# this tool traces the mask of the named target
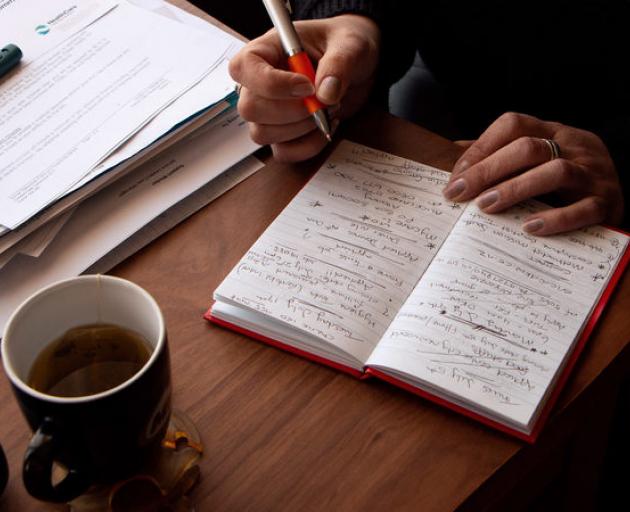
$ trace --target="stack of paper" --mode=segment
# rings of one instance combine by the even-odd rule
[[[22,64],[0,80],[0,331],[10,311],[29,294],[52,281],[83,272],[144,225],[251,154],[258,147],[249,140],[246,128],[234,110],[234,84],[226,70],[230,57],[244,44],[233,36],[160,0],[92,0],[84,2],[34,0],[1,4],[0,31],[7,42],[19,45],[24,54]],[[209,200],[260,167],[256,160],[249,160],[221,179],[208,196]],[[53,250],[62,237],[67,245],[96,236],[98,244],[85,243],[78,252]],[[77,230],[78,221],[92,218],[91,222]],[[160,151],[160,157],[143,164]]]

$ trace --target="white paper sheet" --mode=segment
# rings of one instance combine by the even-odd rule
[[[68,192],[76,190],[103,172],[116,166],[156,140],[173,128],[177,124],[216,103],[224,99],[234,91],[235,84],[228,72],[229,60],[244,46],[244,42],[225,32],[213,25],[162,0],[131,0],[130,3],[191,27],[195,29],[204,31],[221,41],[225,48],[225,53],[219,59],[215,68],[195,85],[162,111],[127,142],[95,167],[92,171],[73,187]]]
[[[85,176],[88,171],[141,127],[221,62],[230,46],[226,40],[185,26],[124,2],[91,25],[70,37],[3,82],[0,99],[0,224],[13,229],[61,195]]]
[[[420,382],[440,395],[527,432],[576,342],[584,325],[625,250],[628,240],[627,235],[596,226],[557,236],[536,237],[522,231],[521,225],[524,218],[547,207],[529,200],[499,214],[485,214],[473,203],[468,206],[427,271],[401,309],[368,361],[368,365],[397,371],[411,381]]]
[[[275,321],[306,336],[313,336],[353,357],[362,366],[456,222],[462,210],[443,198],[442,191],[450,176],[446,172],[348,141],[342,141],[316,174],[275,220],[214,292],[215,299],[261,312]]]
[[[2,269],[11,259],[19,254],[36,258],[39,257],[46,248],[69,219],[74,210],[70,210],[40,227],[29,236],[23,239],[8,250],[0,254],[0,269]]]
[[[84,200],[134,170],[137,162],[148,154],[152,154],[164,144],[164,140],[159,140],[108,172],[97,177],[75,192],[67,195],[53,205],[43,211],[26,223],[0,237],[0,253],[4,252],[45,224],[80,204]],[[203,119],[208,122],[221,113],[230,108],[229,102],[225,101],[212,108]],[[190,128],[179,128],[169,135],[169,140],[180,131],[190,132]]]
[[[228,117],[222,117],[143,166],[82,203],[68,222],[42,255],[36,259],[17,256],[0,271],[0,333],[10,313],[23,300],[38,289],[52,282],[79,274],[157,216],[211,180],[216,180],[217,187],[215,196],[227,190],[262,166],[255,158],[224,174],[226,170],[254,151],[258,146],[251,141],[246,126],[235,113],[231,112]]]
[[[3,44],[10,43],[17,45],[22,51],[23,55],[20,65],[12,74],[20,72],[20,69],[32,62],[77,32],[95,21],[115,7],[120,2],[113,0],[63,0],[5,0],[0,2],[0,34],[2,34]]]
[[[161,112],[135,135],[98,165],[68,193],[71,193],[106,171],[131,158],[163,136],[169,137],[175,134],[173,127],[211,105],[219,101],[232,92],[234,83],[227,71],[228,60],[245,44],[231,35],[224,32],[206,21],[162,0],[132,0],[131,3],[196,29],[206,31],[214,37],[224,40],[227,47],[226,53],[214,69],[197,84]],[[50,219],[69,208],[65,201],[58,203],[43,215],[33,219],[12,232],[7,228],[0,226],[0,253],[4,253],[21,240],[32,233]],[[92,192],[86,189],[84,194],[75,194],[78,200]],[[113,180],[124,169],[117,169],[115,174],[110,175]],[[218,113],[223,109],[213,108]],[[93,2],[98,5],[105,2]]]

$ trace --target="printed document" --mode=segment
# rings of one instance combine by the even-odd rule
[[[199,30],[192,30],[184,25],[121,1],[117,7],[40,56],[0,83],[0,225],[13,229],[62,196],[102,160],[177,98],[220,64],[231,47],[231,41]],[[0,29],[11,22],[7,15],[9,7],[0,12]],[[29,15],[36,19],[37,10],[29,11]]]
[[[0,335],[11,312],[27,297],[40,288],[58,280],[76,276],[119,245],[148,223],[201,188],[209,187],[207,203],[261,168],[262,164],[253,157],[245,158],[259,147],[251,141],[245,122],[231,110],[190,135],[184,140],[140,167],[134,172],[117,181],[81,203],[61,230],[38,258],[18,255],[0,269]]]

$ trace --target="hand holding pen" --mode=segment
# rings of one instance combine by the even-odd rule
[[[330,116],[330,131],[334,132],[339,121],[355,113],[366,101],[371,89],[378,60],[380,33],[375,23],[365,17],[353,15],[342,15],[330,19],[296,22],[295,26],[301,45],[308,55],[317,65],[314,82],[301,73],[288,71],[288,57],[277,31],[271,31],[248,44],[230,63],[230,72],[234,80],[242,85],[238,106],[241,116],[249,122],[250,132],[253,140],[261,144],[270,144],[277,159],[284,161],[300,161],[314,156],[326,146],[327,140],[314,121],[313,116],[305,105],[305,99],[315,94]]]
[[[304,75],[313,83],[315,83],[315,72],[309,57],[304,49],[290,17],[288,5],[281,0],[262,0],[280,39],[283,48],[288,58],[288,64],[291,71]],[[331,135],[326,106],[319,101],[316,96],[313,94],[302,99],[308,111],[312,116],[317,127],[327,139],[331,142]]]

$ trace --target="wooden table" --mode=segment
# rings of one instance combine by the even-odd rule
[[[537,444],[529,446],[381,382],[363,382],[206,323],[202,317],[219,282],[316,169],[322,159],[295,166],[271,163],[264,169],[114,269],[112,273],[140,284],[157,299],[166,317],[172,354],[174,406],[187,412],[199,426],[205,445],[201,482],[192,495],[199,511],[286,510],[456,510],[517,510],[544,494],[549,485],[571,486],[571,492],[561,497],[582,505],[592,498],[593,468],[601,454],[618,385],[630,364],[629,333],[630,276],[625,276]],[[370,112],[352,122],[346,137],[448,169],[459,152],[455,145],[420,128],[386,115]],[[12,468],[9,486],[0,502],[0,509],[25,511],[50,509],[27,496],[20,480],[21,458],[30,435],[5,380],[0,378],[0,437]]]
[[[536,445],[529,446],[381,382],[363,382],[206,323],[202,318],[216,286],[321,163],[322,158],[295,167],[273,163],[111,271],[146,288],[158,301],[166,317],[171,352],[175,407],[189,413],[201,431],[206,451],[201,463],[202,480],[191,496],[199,511],[410,510],[428,511],[465,510],[523,510],[541,500],[553,499],[574,510],[588,510],[619,384],[630,367],[630,276],[625,275]],[[406,157],[449,169],[459,153],[457,146],[418,127],[383,114],[367,112],[340,131],[349,138]],[[39,503],[27,495],[21,483],[21,459],[30,435],[4,377],[0,379],[0,439],[9,459],[11,475],[8,488],[0,500],[0,511],[58,510],[53,506]]]

